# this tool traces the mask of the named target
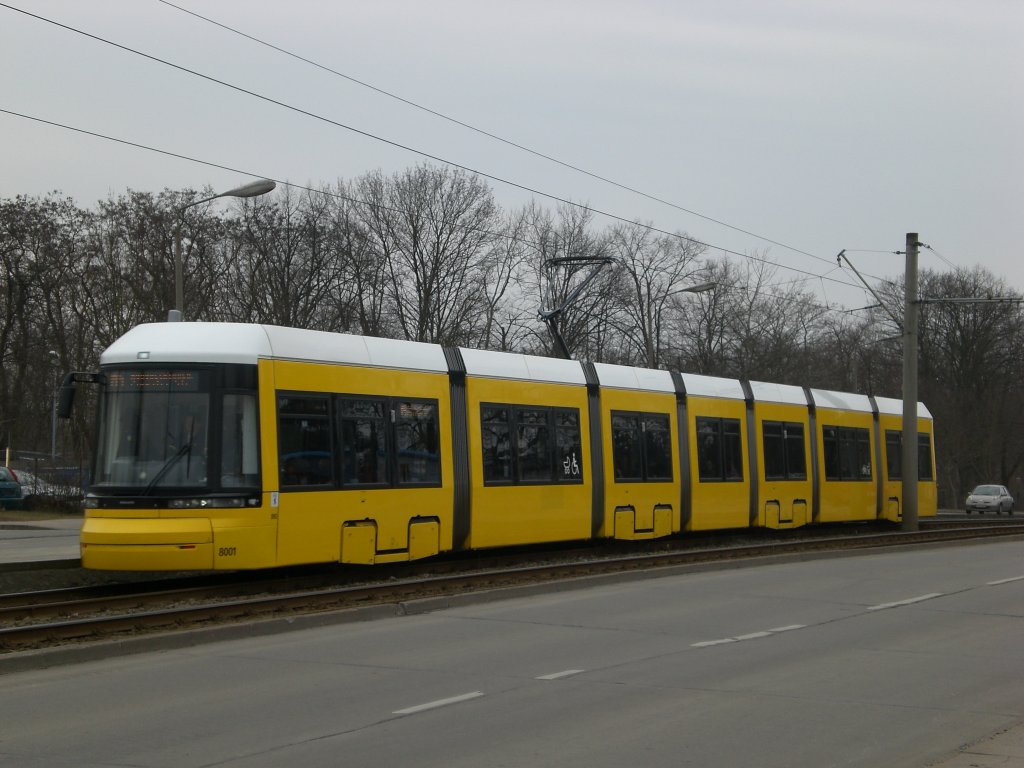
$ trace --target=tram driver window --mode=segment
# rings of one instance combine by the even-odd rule
[[[223,487],[251,487],[259,485],[259,471],[258,408],[255,395],[230,393],[223,396],[223,423],[221,449],[222,456],[221,483]]]

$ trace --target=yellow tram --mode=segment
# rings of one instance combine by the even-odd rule
[[[451,551],[562,541],[659,538],[687,531],[756,527],[783,528],[838,521],[901,519],[899,401],[766,383],[252,324],[161,323],[137,326],[103,353],[99,374],[88,377],[101,386],[95,463],[81,538],[82,563],[87,568],[117,570],[251,569],[320,562],[371,564],[413,560]],[[919,403],[919,515],[936,512],[932,419]]]

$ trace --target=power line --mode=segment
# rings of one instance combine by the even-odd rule
[[[255,178],[269,178],[281,185],[345,200],[354,203],[399,213],[408,212],[328,191],[273,178],[266,174],[238,168],[151,146],[15,111],[0,107],[0,113],[6,114],[136,148]],[[806,275],[805,279],[827,279],[848,287],[859,287],[850,283],[846,283],[782,264],[699,241],[637,222],[629,222],[622,218],[609,214],[602,214],[647,230],[696,244],[728,254]],[[490,231],[463,227],[469,230],[504,237],[514,242],[521,242],[539,248],[540,244],[524,239]],[[577,203],[568,203],[580,208],[600,212]]]
[[[448,160],[438,156],[348,125],[213,77],[82,30],[1,2],[0,6],[105,44],[147,59],[280,107],[427,158],[566,205],[591,211],[616,221],[632,225],[638,223],[621,216],[549,193]],[[649,225],[641,225],[651,231],[706,247],[712,247],[742,258],[764,262],[765,260],[718,246],[714,246],[697,239]],[[858,287],[853,284],[821,276],[808,271],[779,264],[783,268],[850,287]],[[820,257],[807,254],[813,258],[826,261]],[[882,279],[869,274],[873,279]]]
[[[256,178],[267,178],[282,186],[322,195],[369,207],[406,215],[408,211],[381,204],[369,202],[324,189],[320,189],[269,177],[268,175],[218,163],[116,137],[22,113],[0,107],[0,113],[14,116],[116,143],[210,167]],[[518,242],[538,248],[542,245],[520,237],[474,227],[457,225],[460,229],[505,238],[512,242]]]
[[[936,255],[942,261],[948,266],[955,271],[957,270],[957,267],[948,259],[931,246],[927,244],[922,243],[921,246],[930,251]]]
[[[732,230],[829,264],[829,260],[811,253],[687,208],[636,188],[609,178],[485,130],[364,81],[257,37],[166,0],[157,0],[165,5],[244,38],[255,43],[349,81],[363,87],[466,129],[610,185]]]
[[[271,178],[266,174],[234,167],[131,141],[17,112],[0,107],[0,113],[9,115],[112,142],[241,175],[257,178]],[[366,201],[322,188],[315,188],[278,179],[271,179],[279,185],[341,200],[355,204],[401,214],[410,213],[405,210]],[[792,280],[764,285],[764,290],[736,285],[723,286],[725,292],[759,293],[776,299],[793,299],[794,297],[767,290],[812,280],[830,279],[824,276],[803,272],[806,276]],[[540,249],[542,244],[511,234],[462,225],[456,225],[465,230],[487,234]],[[851,310],[810,301],[804,295],[797,297],[813,308],[841,314],[848,314],[861,310]],[[802,272],[795,268],[763,259],[733,252],[713,246],[709,246],[716,250],[740,256],[769,265],[792,271]],[[839,281],[833,281],[852,287],[859,287]],[[638,224],[642,228],[653,229],[646,225]]]

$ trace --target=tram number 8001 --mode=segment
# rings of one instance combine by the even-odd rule
[[[221,547],[218,551],[218,557],[232,557],[237,555],[237,547]]]

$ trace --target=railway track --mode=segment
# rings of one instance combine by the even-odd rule
[[[691,538],[653,542],[639,549],[611,546],[596,550],[558,550],[529,556],[501,554],[492,557],[423,562],[398,568],[344,571],[344,583],[338,583],[340,570],[321,569],[298,576],[260,578],[247,575],[59,590],[0,595],[0,653],[172,631],[283,618],[369,606],[392,605],[398,613],[413,601],[568,580],[591,578],[636,571],[740,561],[759,558],[1024,535],[1024,521],[1003,520],[998,522],[928,521],[919,532],[877,531],[778,539],[722,546],[722,538],[710,538],[695,549]],[[352,583],[354,573],[362,583]]]

